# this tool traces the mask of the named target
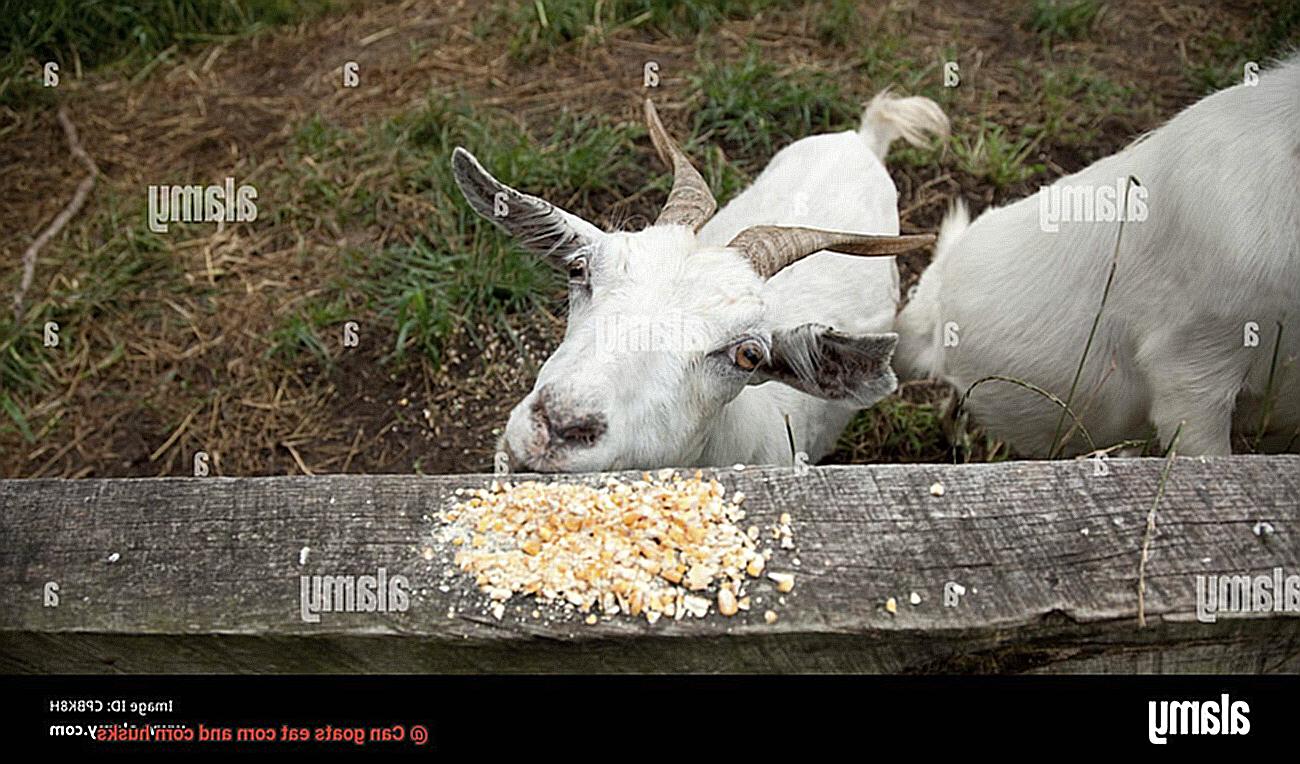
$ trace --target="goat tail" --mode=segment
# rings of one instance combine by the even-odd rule
[[[929,98],[917,96],[909,97],[894,96],[887,87],[875,96],[865,109],[859,133],[875,155],[883,161],[892,142],[900,137],[913,146],[924,146],[928,136],[946,137],[949,133],[949,120],[939,105]]]
[[[940,226],[936,246],[936,251],[932,264],[940,262],[951,252],[957,241],[970,225],[970,214],[967,206],[964,201],[959,198],[953,201]]]
[[[960,200],[954,200],[940,227],[934,258],[917,283],[910,291],[908,302],[896,319],[895,330],[900,337],[894,358],[894,368],[902,380],[940,379],[944,373],[944,327],[941,320],[942,265],[970,224],[970,216],[966,205]]]

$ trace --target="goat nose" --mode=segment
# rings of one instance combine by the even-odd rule
[[[589,446],[593,444],[603,435],[607,428],[607,420],[601,412],[581,411],[571,402],[558,395],[552,389],[542,388],[533,406],[533,414],[537,421],[545,427],[551,444],[556,445],[567,444]]]

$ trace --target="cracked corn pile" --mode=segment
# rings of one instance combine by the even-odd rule
[[[494,482],[489,489],[459,489],[457,504],[439,516],[448,526],[444,535],[456,548],[454,564],[474,577],[479,588],[489,595],[493,614],[501,619],[507,601],[517,595],[532,595],[540,601],[586,614],[586,623],[596,623],[598,613],[610,616],[625,613],[654,623],[661,618],[704,617],[713,608],[727,617],[750,608],[747,579],[761,575],[773,550],[760,548],[762,534],[757,526],[744,527],[743,493],[727,498],[720,482],[663,471],[629,483],[611,478],[600,488],[580,484],[525,482],[517,484]],[[769,530],[767,537],[792,547],[788,514]]]

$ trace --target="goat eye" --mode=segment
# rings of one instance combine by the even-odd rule
[[[570,282],[575,283],[585,283],[587,279],[587,262],[585,257],[577,257],[569,261],[568,266],[568,277]]]
[[[761,347],[758,342],[750,340],[740,343],[735,348],[733,354],[734,363],[740,368],[746,371],[752,371],[758,367],[763,360],[764,355]]]

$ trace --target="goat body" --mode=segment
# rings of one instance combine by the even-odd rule
[[[1132,145],[1014,204],[986,212],[970,225],[963,207],[950,214],[941,228],[936,255],[896,323],[900,338],[894,368],[906,378],[931,377],[946,380],[961,394],[980,378],[1004,374],[1067,398],[1114,261],[1114,277],[1072,404],[1098,448],[1149,437],[1152,428],[1167,447],[1179,429],[1178,451],[1185,454],[1228,454],[1233,431],[1259,436],[1265,449],[1297,449],[1300,440],[1300,260],[1300,61],[1299,57],[1260,75],[1256,85],[1239,85],[1206,97]],[[1047,455],[1060,431],[1061,408],[1023,387],[996,380],[976,386],[967,404],[974,420],[1022,454]],[[1116,215],[1128,213],[1117,254],[1118,221],[1107,215],[1104,197],[1114,201]],[[1063,451],[1078,453],[1092,448],[1076,430]],[[1127,203],[1123,192],[1130,176],[1138,181]],[[1066,220],[1080,210],[1091,211],[1090,220]]]
[[[889,146],[899,136],[918,146],[926,133],[946,133],[948,120],[933,102],[923,98],[895,98],[881,93],[867,107],[859,130],[805,137],[780,150],[754,182],[713,217],[699,232],[701,244],[722,246],[745,227],[768,224],[798,225],[880,234],[898,234],[897,190],[883,162]],[[856,258],[823,251],[789,266],[764,284],[763,300],[775,325],[791,327],[806,323],[823,324],[853,334],[891,331],[899,297],[899,277],[893,258]],[[809,395],[787,386],[771,383],[748,388],[724,408],[699,460],[707,465],[789,463],[791,451],[784,418],[788,415],[795,448],[814,462],[832,451],[845,426],[861,406]]]

